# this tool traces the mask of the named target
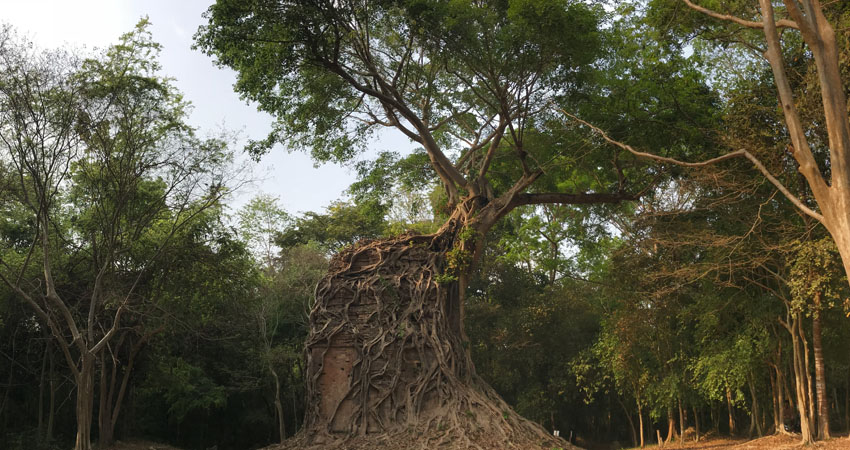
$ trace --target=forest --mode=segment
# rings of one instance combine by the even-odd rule
[[[295,449],[616,449],[674,445],[708,449],[773,435],[795,445],[850,449],[850,106],[850,2],[806,0],[215,0],[194,32],[193,49],[207,58],[209,69],[234,71],[238,96],[275,120],[269,134],[241,140],[234,131],[200,129],[189,123],[193,108],[160,64],[161,47],[146,17],[104,49],[39,48],[24,31],[0,22],[0,449],[98,449],[165,448],[190,450]],[[308,212],[287,211],[275,195],[254,192],[248,201],[235,201],[252,183],[251,164],[278,152],[306,152],[316,164],[341,164],[357,176],[339,200]],[[386,132],[408,139],[414,150],[377,150],[373,142]]]

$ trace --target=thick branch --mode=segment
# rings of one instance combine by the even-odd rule
[[[516,206],[540,204],[589,204],[618,203],[626,201],[634,201],[639,200],[640,196],[635,194],[622,192],[620,193],[524,193],[515,195],[512,203]]]
[[[681,0],[690,8],[704,14],[717,19],[733,22],[748,28],[756,29],[760,29],[764,28],[764,24],[760,22],[751,21],[727,14],[720,13],[695,4],[688,0]],[[782,28],[800,29],[797,23],[790,20],[783,19],[776,22],[777,27]]]
[[[798,198],[789,191],[782,183],[771,174],[764,164],[748,151],[742,149],[700,162],[685,162],[674,159],[636,150],[629,145],[613,139],[606,134],[603,130],[567,112],[562,110],[563,113],[574,120],[590,128],[599,135],[606,141],[633,154],[638,157],[672,164],[680,166],[694,168],[707,166],[738,157],[744,157],[753,163],[754,166],[790,201],[798,208],[806,214],[823,223],[824,219],[820,213],[814,211],[807,206]]]

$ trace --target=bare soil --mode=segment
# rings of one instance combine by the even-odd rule
[[[739,439],[724,437],[710,437],[696,442],[690,441],[683,444],[676,442],[660,447],[656,445],[647,445],[644,449],[656,449],[663,448],[672,450],[681,449],[734,450],[781,450],[812,449],[835,450],[850,450],[850,439],[845,435],[839,435],[827,441],[819,441],[807,446],[801,444],[800,434],[790,435],[771,435],[756,439]]]
[[[127,441],[117,441],[111,446],[102,450],[181,450],[179,449],[168,445],[139,440],[131,440]]]

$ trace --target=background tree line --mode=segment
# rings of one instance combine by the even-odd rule
[[[158,69],[157,48],[143,23],[102,54],[85,57],[62,51],[40,52],[5,27],[0,38],[1,75],[0,246],[0,445],[6,448],[90,447],[92,443],[140,436],[189,448],[255,448],[295,434],[305,413],[303,345],[314,287],[333,252],[356,241],[408,232],[433,233],[446,218],[444,190],[429,171],[423,150],[407,155],[385,153],[356,165],[360,176],[347,197],[323,211],[290,216],[269,197],[259,196],[234,214],[227,211],[228,194],[237,187],[228,138],[203,138],[185,122],[188,106]],[[650,185],[639,202],[616,206],[543,205],[518,207],[492,229],[467,292],[467,332],[477,370],[522,416],[585,441],[642,445],[659,434],[668,441],[715,433],[754,436],[797,428],[806,442],[850,428],[850,369],[847,279],[837,247],[825,229],[786,200],[745,160],[691,170],[669,165],[652,166],[623,154],[614,166]],[[754,31],[710,22],[700,14],[682,16],[673,2],[619,2],[612,11],[598,10],[601,56],[573,100],[574,113],[630,146],[698,160],[718,156],[728,148],[748,148],[803,204],[816,208],[809,184],[798,174],[770,68],[750,54]],[[801,45],[785,49],[789,80],[801,115],[816,123],[824,110],[816,91],[816,59]],[[602,137],[566,118],[528,140],[543,146],[567,136],[580,142],[575,153],[590,167],[612,157]],[[826,129],[809,129],[815,159],[830,172]],[[824,10],[837,29],[847,22],[850,9],[838,1]],[[598,181],[578,166],[557,182],[586,186]],[[745,2],[728,2],[734,13],[752,13]],[[509,174],[512,166],[495,159],[492,172]],[[841,31],[840,52],[848,55],[846,31]]]

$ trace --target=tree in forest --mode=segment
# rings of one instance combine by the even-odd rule
[[[145,300],[140,288],[150,267],[170,245],[175,234],[228,193],[224,169],[229,157],[225,140],[200,140],[185,122],[187,106],[168,79],[161,77],[156,57],[160,46],[152,41],[144,19],[137,27],[99,57],[80,60],[65,52],[39,52],[4,28],[0,45],[0,158],[10,167],[16,182],[9,193],[25,215],[29,234],[22,244],[2,251],[0,278],[34,313],[42,326],[47,327],[73,375],[76,390],[77,450],[90,450],[97,361],[103,365],[101,383],[106,383],[104,351],[119,347],[126,333],[135,332],[128,318],[143,311]],[[123,382],[117,399],[101,412],[100,442],[109,445],[125,386]],[[68,289],[67,276],[88,277],[74,289]],[[40,273],[31,269],[39,264]]]
[[[812,242],[800,242],[791,265],[789,282],[792,299],[792,308],[796,313],[802,312],[812,317],[812,332],[817,408],[817,438],[822,439],[830,439],[829,413],[822,339],[822,322],[826,309],[838,303],[846,292],[844,277],[838,276],[841,272],[834,243],[827,238]]]
[[[686,16],[680,5],[689,8],[694,14],[729,23],[723,30],[724,44],[738,43],[766,60],[772,72],[787,135],[787,148],[812,195],[793,192],[757,157],[748,145],[718,157],[699,162],[687,162],[664,156],[654,151],[645,152],[610,137],[597,127],[578,119],[598,132],[609,142],[640,157],[686,167],[701,167],[738,157],[746,158],[790,201],[802,212],[824,226],[836,242],[846,272],[850,271],[850,187],[850,122],[847,116],[846,77],[841,69],[840,58],[848,51],[845,40],[837,39],[833,22],[845,20],[846,4],[835,2],[824,6],[817,0],[785,0],[778,6],[768,0],[759,0],[758,5],[753,2],[731,2],[726,6],[731,11],[715,11],[700,5],[700,1],[684,0],[659,0],[652,2],[659,10]],[[803,56],[791,61],[787,60],[788,49],[803,43],[808,50]],[[806,84],[792,83],[801,58],[806,64],[799,69],[804,71]],[[704,26],[704,18],[679,18],[691,27]],[[755,39],[751,29],[762,35],[762,43]],[[818,89],[806,89],[814,85]]]
[[[835,241],[846,272],[850,267],[850,210],[847,205],[850,194],[850,155],[850,122],[846,114],[847,106],[846,92],[848,80],[839,63],[848,51],[846,40],[838,39],[836,33],[846,22],[847,5],[837,2],[823,5],[817,0],[770,2],[725,2],[721,10],[714,10],[696,0],[658,0],[650,3],[662,34],[685,35],[699,29],[705,38],[724,47],[724,56],[729,43],[737,44],[749,54],[740,58],[745,66],[763,58],[773,78],[774,94],[778,97],[777,120],[763,114],[761,135],[756,134],[752,140],[727,139],[726,145],[737,150],[700,162],[687,162],[660,155],[657,151],[644,152],[608,136],[598,128],[579,120],[599,132],[608,141],[639,156],[664,163],[688,167],[703,167],[736,157],[746,158],[808,219],[823,225]],[[792,335],[806,343],[797,312],[793,312],[786,327]],[[776,133],[773,154],[763,152],[765,145],[764,134]],[[817,383],[825,389],[824,370],[816,370]],[[812,406],[801,409],[801,419],[806,415],[813,422]],[[827,408],[819,408],[822,424],[828,424]],[[818,435],[828,439],[829,431],[827,426],[819,429]],[[803,442],[810,442],[811,436],[804,425]],[[719,75],[719,86],[734,76]],[[798,171],[803,185],[789,172]],[[805,378],[808,372],[807,364],[799,374]],[[800,349],[808,357],[807,345]],[[786,160],[781,164],[773,164],[777,160]]]
[[[276,244],[278,234],[285,232],[291,220],[289,216],[278,204],[277,199],[266,195],[259,195],[252,200],[238,212],[241,233],[252,249],[262,268],[262,277],[255,305],[254,312],[262,345],[261,358],[272,377],[274,387],[273,402],[275,409],[279,442],[286,440],[286,428],[282,389],[288,385],[294,396],[296,380],[303,371],[300,361],[300,347],[308,331],[307,321],[314,288],[326,269],[327,263],[324,251],[314,244],[299,244],[281,249]]]
[[[373,241],[345,249],[333,259],[328,276],[319,284],[308,343],[308,405],[305,439],[320,442],[334,432],[352,435],[406,432],[410,426],[470,445],[473,429],[477,437],[520,444],[553,440],[544,431],[519,418],[474,372],[464,330],[464,295],[473,265],[480,256],[487,232],[510,211],[522,205],[619,203],[639,198],[626,184],[628,172],[610,153],[595,154],[560,125],[554,106],[576,100],[600,45],[597,25],[601,12],[581,2],[555,0],[530,2],[314,1],[217,2],[206,12],[209,23],[198,32],[196,45],[239,74],[235,89],[278,119],[269,137],[252,143],[249,149],[260,153],[279,143],[290,148],[309,150],[317,160],[349,161],[378,127],[395,128],[421,147],[443,197],[439,207],[446,220],[437,233]]]

